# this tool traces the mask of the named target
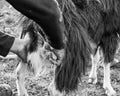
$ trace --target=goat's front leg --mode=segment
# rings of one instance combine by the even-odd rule
[[[89,77],[88,83],[91,83],[96,84],[98,80],[97,79],[97,66],[99,62],[100,58],[99,48],[98,48],[96,53],[93,57],[93,55],[91,55],[92,67],[90,72]]]
[[[104,66],[104,76],[103,87],[105,90],[107,95],[110,96],[116,96],[116,93],[111,85],[110,74],[110,63],[107,63],[106,65],[106,63],[102,66]]]
[[[24,82],[25,76],[27,69],[27,64],[25,64],[22,62],[20,62],[16,70],[17,75],[17,79],[16,83],[18,92],[18,96],[28,96],[27,90],[25,88]]]

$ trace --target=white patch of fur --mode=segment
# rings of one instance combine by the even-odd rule
[[[100,58],[100,51],[99,53],[100,48],[98,48],[96,53],[95,56],[91,55],[92,65],[92,67],[90,73],[88,82],[91,83],[92,83],[96,84],[97,82],[97,66],[99,62]]]
[[[43,48],[38,48],[36,51],[28,54],[28,58],[27,59],[31,66],[31,69],[36,76],[40,74],[42,75],[45,71],[45,66],[49,63],[50,63],[46,58],[45,54],[44,53],[45,49]]]

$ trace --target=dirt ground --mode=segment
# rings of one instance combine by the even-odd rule
[[[0,0],[0,31],[13,35],[16,37],[19,37],[20,34],[18,29],[14,27],[9,27],[7,26],[12,26],[10,25],[15,24],[18,19],[20,15],[20,13],[15,10],[9,4],[3,0]],[[48,70],[45,75],[41,76],[40,76],[37,78],[29,78],[32,76],[26,77],[25,82],[25,83],[29,96],[50,96],[50,95],[47,89],[48,86],[52,80],[54,75],[53,68],[54,67],[49,67]],[[102,88],[103,80],[103,68],[101,67],[98,68],[98,84],[96,85],[88,84],[88,74],[90,70],[91,67],[89,66],[88,68],[88,72],[83,76],[82,81],[79,85],[77,93],[77,96],[106,96],[105,93],[104,89]],[[13,60],[3,60],[1,57],[0,59],[0,84],[1,84],[5,83],[10,85],[13,91],[14,92],[16,93],[17,92],[15,80],[16,80],[16,77],[15,70],[18,63],[17,59]],[[117,96],[120,96],[120,64],[118,63],[111,67],[111,79],[113,88],[116,90],[117,94]],[[70,94],[69,96],[71,96]],[[74,96],[76,96],[75,94]]]

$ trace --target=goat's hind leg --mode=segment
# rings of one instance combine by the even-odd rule
[[[104,76],[103,87],[105,90],[107,95],[110,96],[116,96],[116,93],[113,88],[111,84],[110,75],[110,63],[108,63],[106,64],[105,62],[104,67]]]
[[[91,56],[92,66],[89,76],[88,84],[89,83],[92,84],[90,83],[96,84],[98,80],[97,79],[97,66],[99,62],[100,58],[99,48],[97,48],[97,50],[94,56],[92,54]]]
[[[25,88],[24,81],[27,69],[27,64],[26,64],[22,62],[20,62],[16,70],[17,75],[17,79],[16,83],[18,92],[18,96],[28,96],[27,90]]]

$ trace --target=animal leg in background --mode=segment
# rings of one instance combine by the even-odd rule
[[[28,72],[26,72],[27,70],[27,64],[26,64],[22,62],[20,62],[16,70],[17,75],[17,79],[16,84],[17,84],[18,96],[28,96],[27,91],[25,88],[24,82],[25,76],[27,74],[24,74]]]
[[[103,87],[105,90],[107,95],[110,96],[115,96],[116,93],[112,87],[110,77],[110,67],[111,63],[104,63],[103,67],[104,65],[104,76]]]
[[[97,82],[97,66],[99,62],[100,58],[100,51],[99,53],[100,49],[101,48],[97,48],[97,50],[94,56],[92,55],[91,54],[92,66],[91,71],[90,71],[88,83],[91,83],[96,84]]]

